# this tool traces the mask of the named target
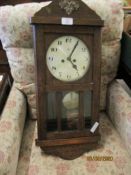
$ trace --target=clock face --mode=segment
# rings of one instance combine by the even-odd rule
[[[83,41],[76,37],[72,36],[62,36],[53,41],[50,45],[47,51],[46,58],[47,66],[50,72],[56,79],[67,82],[75,81],[80,79],[85,75],[89,68],[90,60],[90,56],[89,51],[87,47]]]

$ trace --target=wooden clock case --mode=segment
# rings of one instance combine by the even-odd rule
[[[103,26],[103,22],[97,14],[88,7],[81,1],[77,0],[74,2],[79,4],[79,9],[75,10],[69,15],[67,14],[65,10],[60,8],[59,4],[62,0],[55,0],[50,4],[43,8],[32,17],[31,22],[33,26],[34,34],[34,40],[36,68],[36,82],[37,100],[38,134],[38,138],[35,143],[42,148],[46,153],[55,155],[61,157],[65,159],[73,159],[79,156],[85,152],[96,147],[100,139],[99,131],[98,127],[94,133],[90,132],[91,127],[96,123],[94,122],[99,122],[99,112],[100,90],[100,78],[101,46],[101,27]],[[49,46],[56,38],[67,35],[76,36],[86,44],[90,51],[91,59],[90,67],[85,76],[78,81],[65,83],[54,78],[49,71],[46,65],[46,53]],[[61,107],[61,91],[77,91],[79,94],[79,107],[78,126],[77,130],[67,131],[69,130],[64,131],[62,130]],[[56,106],[57,120],[56,118],[57,126],[57,130],[53,132],[48,132],[48,122],[47,99],[47,94],[50,92],[56,92]],[[84,91],[88,89],[92,92],[91,113],[91,117],[90,126],[87,128],[85,128],[85,120],[83,116],[83,105]],[[62,18],[71,18],[73,21],[73,25],[62,25]],[[68,1],[67,5],[70,0],[65,0]]]

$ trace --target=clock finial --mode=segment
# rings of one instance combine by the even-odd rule
[[[78,10],[80,6],[78,2],[79,1],[73,0],[62,0],[59,2],[59,6],[66,11],[66,12],[69,16],[74,10]]]

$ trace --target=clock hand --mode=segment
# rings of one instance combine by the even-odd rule
[[[79,40],[78,40],[75,45],[70,54],[67,58],[68,61],[72,60],[71,59],[71,57],[76,48],[78,44]]]
[[[79,40],[78,40],[72,50],[70,54],[67,58],[68,61],[70,61],[73,67],[73,68],[77,70],[77,66],[71,61],[71,57],[75,50],[78,44]]]
[[[76,65],[70,60],[71,63],[73,68],[76,69],[78,75],[79,75],[78,68],[77,70],[77,65]]]
[[[77,69],[77,65],[75,65],[70,59],[70,63],[71,63],[73,68],[76,69]]]
[[[79,42],[79,40],[78,40],[72,50],[70,54],[67,58],[67,60],[71,63],[73,68],[76,69],[76,70],[79,76],[78,68],[77,70],[77,65],[76,65],[71,61],[71,57],[75,50]]]

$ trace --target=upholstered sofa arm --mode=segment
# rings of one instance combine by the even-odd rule
[[[0,121],[0,174],[2,175],[6,174],[7,175],[15,175],[17,166],[19,152],[23,130],[24,125],[25,121],[26,111],[26,100],[24,96],[20,91],[15,88],[15,85],[13,85],[6,104],[1,116]]]
[[[116,128],[127,147],[127,151],[128,149],[130,156],[131,154],[131,91],[128,87],[123,80],[114,80],[110,85],[108,89],[107,102],[107,109],[108,115],[109,115],[112,122]]]

